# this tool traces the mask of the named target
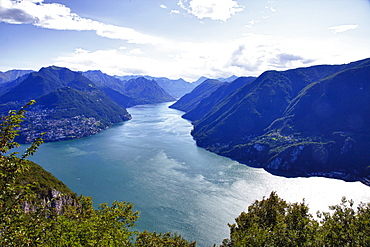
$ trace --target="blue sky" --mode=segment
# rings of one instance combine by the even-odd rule
[[[307,1],[285,0],[128,0],[86,0],[82,1],[70,0],[0,0],[0,72],[12,69],[31,69],[38,70],[42,67],[55,65],[81,71],[98,69],[108,74],[125,75],[137,74],[168,77],[173,79],[182,78],[192,82],[201,76],[212,78],[227,77],[232,75],[243,76],[257,76],[267,70],[282,70],[319,64],[340,64],[370,57],[370,0],[311,0]]]

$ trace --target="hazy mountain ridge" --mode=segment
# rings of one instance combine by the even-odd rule
[[[202,102],[217,102],[209,111],[209,104],[204,103],[203,109],[198,109],[199,114],[195,119],[192,134],[198,145],[217,153],[237,160],[243,163],[264,168],[273,173],[290,176],[308,176],[313,175],[337,177],[348,180],[359,180],[370,175],[368,169],[370,158],[366,151],[370,145],[369,98],[370,58],[343,65],[323,65],[284,71],[267,71],[257,78],[219,100],[213,93]],[[191,111],[187,111],[184,117],[190,116]],[[203,106],[199,102],[198,107]]]
[[[1,72],[0,70],[0,84],[12,81],[18,78],[19,77],[23,76],[30,73],[35,72],[32,70],[19,70],[13,69],[15,70],[9,70],[5,72]]]
[[[227,82],[221,82],[217,80],[209,79],[207,79],[199,85],[192,91],[189,93],[185,95],[169,107],[171,108],[187,112],[193,109],[198,105],[201,100],[206,98],[212,94],[212,93],[220,87],[227,84],[225,83]]]
[[[140,104],[145,104],[160,103],[174,101],[175,98],[168,94],[164,89],[160,87],[156,81],[152,80],[145,79],[144,77],[138,77],[140,78],[130,80],[125,83],[123,87],[125,92],[124,95],[135,99],[135,104],[139,105]]]
[[[175,100],[175,98],[173,97],[158,84],[155,80],[147,79],[143,77],[133,77],[127,81],[123,81],[114,76],[110,76],[100,71],[89,71],[82,73],[91,80],[95,82],[97,86],[103,90],[111,99],[121,106],[126,108],[141,104],[161,103]],[[136,86],[132,85],[136,84]]]
[[[128,81],[133,79],[137,79],[142,77],[148,80],[153,80],[157,82],[159,86],[163,89],[174,98],[179,98],[185,94],[191,91],[196,86],[192,83],[188,82],[181,78],[176,80],[165,78],[167,77],[154,77],[146,75],[128,75],[126,76],[116,76],[114,77],[118,78],[124,83]]]

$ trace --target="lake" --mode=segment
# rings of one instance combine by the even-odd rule
[[[324,178],[285,178],[272,175],[261,169],[249,167],[224,157],[219,156],[196,146],[190,134],[192,127],[190,122],[181,118],[182,112],[168,108],[170,103],[137,106],[128,109],[133,118],[132,120],[116,125],[94,136],[74,140],[43,144],[35,155],[31,159],[53,174],[75,192],[93,197],[94,205],[106,202],[110,203],[115,200],[132,202],[139,211],[141,216],[137,223],[137,229],[161,232],[179,232],[185,239],[197,241],[197,246],[209,246],[219,243],[230,235],[227,223],[234,223],[234,219],[253,202],[269,195],[271,191],[277,191],[278,195],[289,202],[300,202],[304,198],[314,214],[317,210],[328,211],[328,205],[339,204],[342,196],[353,199],[357,205],[360,201],[370,202],[370,188],[358,182],[346,182],[339,180]]]

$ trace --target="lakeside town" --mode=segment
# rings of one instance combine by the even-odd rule
[[[49,116],[55,112],[55,109],[42,109],[36,107],[25,113],[25,121],[21,124],[20,131],[19,142],[24,143],[30,143],[37,138],[43,133],[42,138],[45,142],[59,141],[72,139],[85,137],[93,135],[105,129],[106,127],[101,121],[97,121],[94,117],[86,117],[82,115],[77,116],[54,119]]]

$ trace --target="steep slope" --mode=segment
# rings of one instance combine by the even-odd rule
[[[135,99],[125,95],[125,91],[124,87],[125,81],[122,81],[116,77],[112,76],[110,76],[98,70],[93,70],[95,71],[90,71],[82,72],[84,73],[82,74],[95,83],[97,87],[98,87],[105,92],[107,96],[113,100],[116,103],[122,107],[126,108],[131,107],[137,104]]]
[[[252,166],[262,167],[275,174],[290,176],[308,176],[315,175],[339,178],[349,180],[359,180],[368,181],[370,174],[368,169],[370,158],[368,151],[370,143],[370,58],[345,65],[326,66],[317,66],[280,72],[272,71],[266,72],[252,82],[244,86],[221,101],[200,120],[194,122],[193,135],[199,145],[217,153],[237,160]]]
[[[170,95],[161,88],[156,81],[152,80],[148,80],[143,77],[140,77],[136,79],[132,79],[128,81],[124,84],[124,95],[134,99],[136,105],[143,104],[161,103],[166,102],[174,101],[176,99]]]
[[[32,72],[34,71],[30,70],[8,70],[10,71],[2,72],[0,70],[0,84],[12,81],[18,78],[19,77],[23,76]]]
[[[194,108],[198,105],[200,101],[208,97],[216,90],[223,85],[227,85],[226,84],[225,82],[221,82],[217,80],[207,79],[209,80],[206,80],[189,93],[185,95],[172,105],[169,107],[171,108],[187,112]]]
[[[99,71],[88,71],[83,73],[87,77],[91,80],[96,83],[97,87],[101,89],[114,101],[121,106],[126,107],[131,107],[140,104],[145,104],[158,103],[176,100],[164,90],[156,81],[142,77],[126,77],[128,78],[132,78],[127,81],[123,81],[114,76],[110,76]],[[165,80],[167,78],[162,78],[161,82],[167,84],[173,83],[169,79]]]
[[[249,138],[262,134],[265,128],[269,126],[273,121],[281,116],[292,99],[297,96],[302,89],[309,84],[329,76],[343,70],[369,63],[369,59],[342,65],[323,65],[278,72],[279,71],[268,71],[264,73],[251,83],[244,86],[220,102],[204,117],[195,123],[194,129],[192,133],[198,145],[206,147],[215,143],[232,144],[242,143]]]
[[[207,97],[200,101],[198,105],[183,115],[182,117],[189,120],[194,121],[198,120],[205,116],[215,105],[226,97],[230,94],[248,83],[249,83],[255,79],[255,77],[241,77],[227,84],[223,85],[218,88],[208,97]]]
[[[5,83],[0,84],[0,97],[14,88],[27,78],[29,75],[30,74],[25,74],[11,81],[3,82]]]
[[[36,103],[26,114],[26,120],[20,130],[20,135],[16,140],[21,143],[28,143],[38,137],[40,133],[44,133],[43,138],[45,142],[66,140],[93,135],[107,128],[116,123],[131,119],[130,115],[126,110],[115,103],[102,92],[98,91],[93,93],[80,91],[71,87],[63,87],[42,96],[36,99]]]
[[[84,72],[83,71],[83,75],[95,83],[96,86],[100,88],[109,88],[113,90],[117,91],[121,93],[124,93],[123,88],[123,86],[125,82],[123,82],[119,79],[113,76],[110,76],[104,73],[99,70],[92,70]]]
[[[279,149],[270,149],[266,169],[279,170],[288,170],[299,174],[305,172],[311,173],[336,171],[340,173],[366,176],[370,174],[368,170],[370,155],[368,151],[370,143],[370,66],[349,69],[306,87],[290,104],[283,117],[275,121],[268,129],[268,133],[274,133],[283,137]],[[288,158],[296,146],[300,146],[300,152],[295,155],[297,163]],[[290,136],[292,140],[288,143],[285,139]],[[271,138],[265,138],[267,143]]]
[[[131,119],[130,114],[123,108],[114,102],[100,89],[95,84],[80,73],[72,71],[66,68],[51,66],[52,67],[43,68],[38,72],[31,73],[28,77],[19,83],[9,91],[0,97],[0,109],[4,112],[10,109],[18,108],[30,100],[34,98],[37,102],[34,106],[30,107],[27,113],[27,119],[17,140],[22,143],[29,143],[41,133],[47,133],[42,137],[46,141],[55,141],[83,137],[95,134],[115,123]]]
[[[158,83],[158,85],[171,95],[171,96],[175,98],[179,98],[194,89],[195,85],[184,80],[180,78],[181,79],[175,80],[171,80],[167,78],[161,78],[151,78],[154,80]],[[150,78],[145,77],[148,79]]]
[[[105,95],[99,92],[93,94],[80,91],[71,87],[64,87],[42,96],[36,99],[36,102],[35,106],[40,106],[47,109],[51,109],[55,110],[47,117],[55,119],[74,117],[83,115],[88,118],[92,117],[98,119],[106,125],[108,125],[130,119],[128,112],[124,109],[115,104]]]
[[[129,75],[125,76],[114,76],[124,82],[128,81],[132,79],[136,79],[142,77],[143,77],[148,80],[155,80],[162,89],[163,89],[173,97],[175,98],[179,98],[190,91],[195,88],[195,85],[186,81],[181,78],[176,80],[165,78],[167,77],[155,77],[144,75]]]
[[[83,91],[93,91],[97,89],[95,85],[90,80],[85,77],[80,73],[74,72],[68,69],[54,66],[49,67],[40,69],[40,71],[31,73],[27,78],[14,88],[2,96],[0,98],[0,103],[3,103],[11,101],[16,101],[27,102],[32,99],[36,99],[36,98],[51,92],[57,89],[68,86]]]

